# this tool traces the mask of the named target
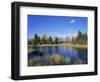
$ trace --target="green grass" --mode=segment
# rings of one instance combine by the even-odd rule
[[[87,48],[87,44],[73,44],[67,43],[63,43],[61,44],[46,44],[36,45],[39,47],[43,46],[44,47],[48,46],[52,47],[57,46],[62,46],[75,48]],[[28,45],[31,47],[33,45]]]
[[[66,64],[70,64],[71,62],[71,58],[69,57],[65,57],[65,62]]]

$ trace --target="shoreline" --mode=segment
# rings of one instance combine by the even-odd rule
[[[51,47],[62,46],[66,47],[79,48],[87,48],[89,46],[86,44],[44,44],[40,45],[37,45],[37,47]],[[32,45],[28,45],[28,47],[32,47]]]

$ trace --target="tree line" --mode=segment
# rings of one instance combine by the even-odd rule
[[[78,31],[78,34],[76,38],[75,37],[75,42],[79,44],[87,44],[87,34],[85,33],[80,32],[82,31]]]
[[[56,36],[53,40],[52,36],[49,36],[48,39],[46,34],[42,34],[42,37],[38,36],[38,34],[35,34],[33,39],[31,40],[30,44],[34,45],[41,44],[58,44],[59,42],[58,36],[57,38]]]
[[[53,44],[66,43],[80,44],[87,44],[87,34],[85,33],[80,32],[82,31],[78,31],[78,33],[76,37],[69,40],[69,42],[66,38],[64,41],[59,39],[59,37],[55,36],[56,37],[49,36],[48,38],[46,34],[42,34],[41,38],[39,35],[38,37],[38,34],[34,34],[34,36],[32,40],[28,41],[28,44],[37,45],[38,44],[42,45],[40,44]]]

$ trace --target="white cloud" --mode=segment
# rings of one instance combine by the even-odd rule
[[[71,20],[70,23],[74,23],[75,21],[76,20]]]

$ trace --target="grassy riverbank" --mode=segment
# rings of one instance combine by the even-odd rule
[[[88,45],[84,44],[69,44],[63,43],[61,44],[48,44],[36,45],[39,47],[48,47],[46,46],[50,47],[61,46],[76,48],[87,48]],[[29,45],[29,47],[32,47],[32,45]]]

